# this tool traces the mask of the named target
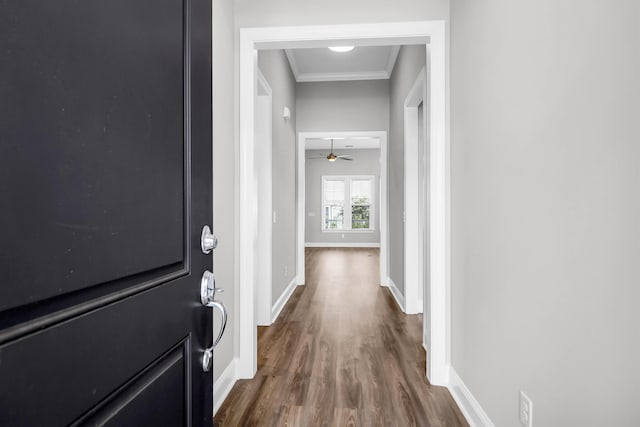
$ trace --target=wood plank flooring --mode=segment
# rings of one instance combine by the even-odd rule
[[[446,388],[431,386],[425,378],[425,353],[421,344],[422,316],[402,314],[388,290],[379,286],[378,249],[326,248],[308,248],[306,252],[307,285],[298,287],[275,323],[269,327],[260,327],[258,333],[258,371],[254,379],[238,381],[214,418],[214,426],[444,426],[451,427],[468,425]]]

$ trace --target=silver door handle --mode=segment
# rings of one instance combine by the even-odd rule
[[[216,287],[216,284],[214,276],[212,272],[207,269],[203,274],[201,281],[200,295],[201,299],[201,303],[206,306],[215,300],[216,291],[217,292],[221,293],[225,290]]]
[[[211,347],[206,348],[202,360],[202,367],[204,372],[209,372],[211,368],[213,356],[213,350],[219,342],[222,337],[226,327],[228,315],[227,317],[227,308],[220,302],[215,300],[216,292],[222,292],[223,290],[216,287],[215,279],[213,273],[207,269],[203,274],[201,281],[200,296],[201,302],[205,307],[209,307],[220,310],[222,318],[219,332]]]
[[[212,301],[205,305],[209,307],[220,310],[222,318],[221,319],[221,325],[218,334],[211,347],[207,348],[204,353],[202,361],[202,367],[204,372],[209,372],[211,368],[213,356],[213,351],[221,339],[224,333],[226,327],[227,321],[227,310],[223,303],[216,301]]]

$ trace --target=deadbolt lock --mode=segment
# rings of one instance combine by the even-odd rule
[[[209,254],[212,250],[216,248],[218,244],[218,240],[216,236],[212,234],[210,227],[207,225],[205,225],[202,230],[201,239],[201,249],[204,254]]]

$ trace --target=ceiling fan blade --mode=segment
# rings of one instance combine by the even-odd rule
[[[337,156],[338,159],[352,161],[353,159],[353,158],[346,156]]]
[[[308,157],[305,159],[326,159],[326,156],[314,156],[312,157]]]

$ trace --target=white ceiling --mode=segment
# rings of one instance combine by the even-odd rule
[[[352,137],[354,138],[334,139],[334,149],[376,149],[380,148],[380,141],[378,138],[360,137]],[[330,139],[320,138],[306,138],[305,145],[306,150],[330,150],[331,143]]]
[[[326,48],[287,49],[286,53],[293,73],[297,82],[334,81],[389,79],[399,52],[399,46],[356,46],[352,51],[342,53],[334,52]]]

